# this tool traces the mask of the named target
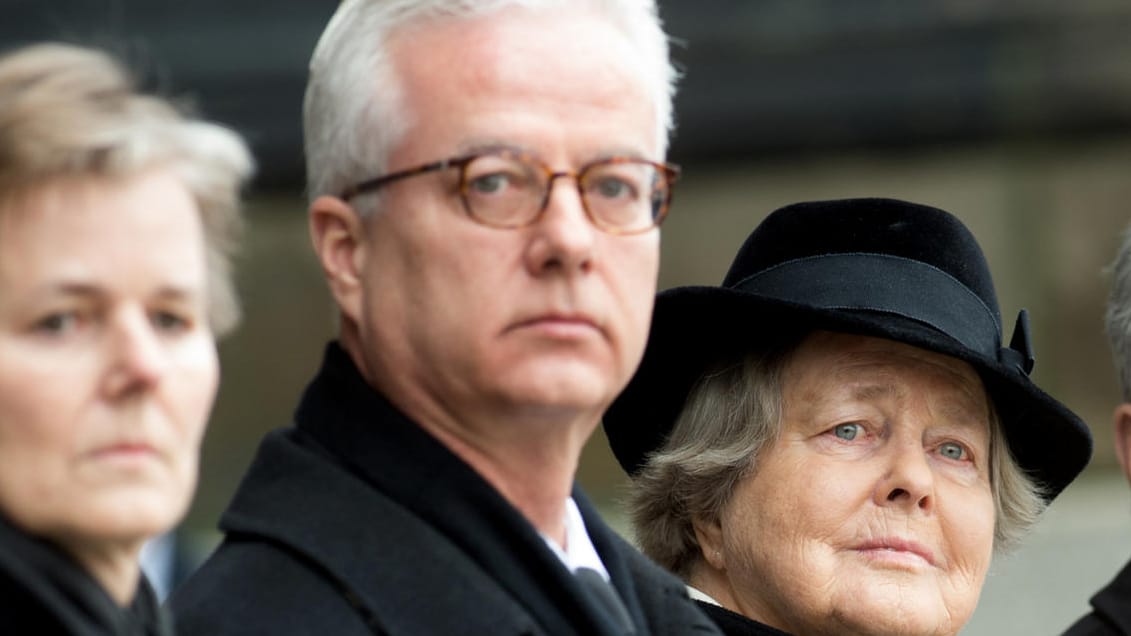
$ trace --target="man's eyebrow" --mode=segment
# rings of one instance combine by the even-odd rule
[[[484,139],[463,143],[457,146],[457,155],[467,155],[487,152],[508,151],[520,153],[534,158],[541,159],[541,155],[534,149],[525,145],[494,140]],[[623,146],[619,146],[596,152],[586,158],[585,163],[604,160],[615,157],[624,157],[651,161],[652,159],[638,149]]]
[[[538,156],[532,149],[519,144],[503,142],[498,140],[477,140],[469,142],[463,143],[457,146],[457,154],[464,155],[490,152],[505,151],[510,151],[533,156]]]
[[[596,155],[596,160],[606,159],[614,157],[623,157],[653,161],[661,161],[661,159],[649,157],[638,149],[623,147],[618,147]]]

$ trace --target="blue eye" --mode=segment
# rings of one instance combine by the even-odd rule
[[[510,179],[507,175],[500,173],[496,173],[476,177],[468,181],[468,187],[477,193],[488,194],[498,193],[506,186]]]
[[[836,437],[848,441],[854,440],[862,431],[862,425],[855,423],[847,423],[835,426],[833,432]]]
[[[635,193],[638,190],[624,180],[611,177],[606,177],[594,182],[592,186],[591,191],[606,199],[626,198],[635,200]]]
[[[954,460],[962,460],[966,458],[966,450],[961,445],[954,442],[946,442],[939,446],[939,453],[946,458]]]

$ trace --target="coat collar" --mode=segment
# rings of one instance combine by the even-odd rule
[[[1110,623],[1119,627],[1120,633],[1131,634],[1131,563],[1127,563],[1111,583],[1094,595],[1090,601],[1096,613]]]

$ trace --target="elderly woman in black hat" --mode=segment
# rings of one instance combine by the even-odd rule
[[[648,348],[638,374],[606,416],[605,427],[616,456],[633,478],[632,513],[639,544],[648,555],[683,577],[707,613],[729,634],[956,634],[973,613],[993,553],[1010,547],[1090,460],[1092,439],[1079,418],[1033,384],[1027,314],[1020,312],[1009,346],[1002,346],[1000,313],[987,265],[975,239],[957,219],[941,210],[893,200],[862,199],[797,204],[774,212],[749,236],[720,287],[677,288],[659,294]]]

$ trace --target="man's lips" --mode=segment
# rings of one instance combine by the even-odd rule
[[[904,555],[921,559],[929,565],[936,565],[935,555],[931,549],[921,543],[897,537],[886,537],[867,541],[857,545],[854,549],[859,552],[868,553],[879,556],[889,552],[898,555]]]
[[[532,328],[566,332],[572,332],[581,330],[588,331],[601,331],[600,327],[596,321],[588,315],[579,313],[547,313],[521,320],[514,324],[515,329]]]

